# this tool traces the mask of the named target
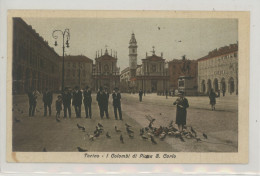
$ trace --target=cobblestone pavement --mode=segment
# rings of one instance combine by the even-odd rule
[[[183,142],[176,138],[168,137],[163,141],[156,138],[157,144],[152,144],[150,140],[143,140],[139,135],[139,129],[148,125],[148,121],[144,116],[148,114],[156,119],[154,126],[167,126],[171,120],[175,120],[175,108],[172,104],[176,97],[168,97],[168,99],[162,96],[158,96],[154,94],[147,94],[143,98],[143,102],[138,102],[138,94],[122,94],[122,99],[123,121],[114,119],[112,103],[110,98],[109,109],[110,119],[100,119],[98,106],[95,100],[96,95],[92,94],[93,101],[92,105],[93,115],[92,119],[86,119],[83,104],[82,107],[82,118],[75,118],[75,113],[72,107],[72,119],[65,119],[61,118],[61,122],[56,122],[55,117],[55,107],[53,103],[52,107],[53,111],[51,117],[43,117],[43,104],[39,96],[36,113],[35,117],[28,117],[28,99],[26,95],[15,95],[13,103],[13,118],[19,119],[21,122],[13,122],[13,151],[29,151],[41,152],[45,147],[47,151],[53,152],[76,151],[78,146],[89,151],[118,152],[130,151],[149,152],[167,151],[179,152],[183,151],[188,152],[237,152],[238,129],[237,96],[228,96],[217,99],[216,111],[210,110],[208,97],[188,97],[190,108],[188,109],[187,126],[191,125],[197,131],[203,142],[197,142],[193,139],[187,139]],[[87,134],[93,134],[97,123],[101,123],[104,127],[104,133],[93,141],[90,141]],[[132,125],[132,129],[135,133],[133,140],[128,137],[125,127],[125,123]],[[77,128],[77,123],[85,127],[87,132],[83,132]],[[117,134],[114,129],[116,125],[122,132]],[[110,139],[106,138],[105,133],[108,132],[113,137]],[[208,134],[208,139],[203,139],[202,133]],[[124,145],[119,139],[121,133],[124,139]],[[55,100],[58,95],[54,95]],[[62,112],[61,117],[64,117]]]

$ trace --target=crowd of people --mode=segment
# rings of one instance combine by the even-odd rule
[[[86,86],[82,92],[77,85],[72,91],[66,87],[61,94],[57,96],[57,100],[55,101],[56,111],[56,118],[60,118],[61,112],[63,109],[64,113],[64,118],[71,117],[71,107],[74,106],[76,118],[81,118],[81,110],[82,104],[84,104],[85,112],[85,117],[92,119],[92,94],[89,86]],[[109,119],[108,106],[109,98],[110,94],[107,88],[100,87],[98,91],[96,96],[96,100],[98,103],[100,114],[100,118],[103,119],[105,115],[107,119]],[[117,86],[113,91],[112,96],[114,111],[114,115],[116,120],[123,120],[122,116],[121,103],[121,95]],[[44,116],[47,116],[47,112],[50,117],[52,113],[53,93],[46,89],[43,95],[44,112]],[[34,116],[35,114],[36,107],[39,94],[40,93],[36,90],[28,93],[29,105],[29,117]]]
[[[71,105],[74,106],[76,118],[81,118],[81,107],[83,102],[85,109],[85,117],[92,119],[92,110],[91,106],[92,102],[92,94],[88,85],[82,92],[77,85],[72,92],[66,87],[60,96],[59,94],[56,101],[56,118],[60,118],[60,113],[62,109],[62,104],[63,106],[64,114],[64,118],[67,118],[67,114],[71,119]],[[173,105],[176,105],[176,118],[175,123],[178,125],[179,131],[183,131],[183,128],[186,124],[187,110],[186,110],[189,106],[188,100],[184,96],[184,92],[179,90],[178,94],[178,98],[173,103]],[[100,112],[100,118],[103,120],[104,116],[108,119],[110,118],[108,110],[108,104],[110,95],[107,88],[100,87],[98,91],[96,96],[96,100],[98,104]],[[121,95],[117,86],[113,91],[112,95],[114,111],[114,116],[116,120],[122,120],[121,100]],[[50,117],[53,110],[51,108],[53,100],[53,95],[51,91],[46,90],[43,95],[44,111],[44,116],[47,116],[47,111]],[[28,93],[29,101],[29,116],[34,116],[37,103],[37,98],[40,93],[36,90]],[[209,94],[210,104],[212,110],[215,110],[216,98],[220,96],[216,94],[212,88]],[[143,94],[145,97],[145,93],[141,88],[138,93],[139,95],[139,101],[142,102],[143,98]],[[168,90],[165,94],[167,99],[168,94]]]

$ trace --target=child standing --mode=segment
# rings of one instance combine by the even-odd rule
[[[60,112],[62,109],[62,97],[63,96],[59,95],[57,100],[56,101],[56,119],[59,118],[60,118]]]

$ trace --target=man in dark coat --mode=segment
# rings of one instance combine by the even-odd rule
[[[177,100],[172,104],[177,106],[176,113],[176,122],[175,122],[178,126],[180,132],[184,131],[183,130],[184,125],[186,125],[186,119],[187,113],[186,108],[190,107],[189,106],[188,100],[184,97],[184,92],[179,92],[178,94],[179,98],[177,98]]]
[[[71,93],[68,89],[67,86],[64,90],[64,92],[62,94],[62,98],[64,109],[64,118],[67,118],[67,110],[69,114],[69,118],[71,118],[71,101],[72,97]]]
[[[76,116],[77,118],[81,118],[81,113],[82,97],[82,92],[80,91],[78,85],[77,87],[76,85],[75,90],[73,94],[73,100],[72,104],[74,105]]]
[[[34,116],[37,103],[37,99],[38,95],[39,94],[37,90],[32,91],[28,92],[29,104],[29,117]]]
[[[141,103],[142,100],[143,92],[141,88],[139,91],[139,100]]]
[[[91,107],[92,99],[91,95],[91,91],[89,87],[87,85],[86,88],[83,93],[84,97],[84,100],[83,100],[85,108],[86,118],[90,117],[90,120],[92,116]]]
[[[103,97],[102,99],[104,92],[103,87],[100,87],[97,93],[96,100],[97,100],[100,112],[100,116],[102,120],[104,116],[104,106]]]
[[[118,119],[117,116],[117,109],[118,111],[120,120],[122,120],[121,104],[121,95],[118,91],[118,88],[115,88],[112,95],[113,100],[114,112],[115,117],[116,121]]]
[[[103,99],[104,101],[104,111],[106,115],[107,120],[109,118],[108,107],[109,97],[109,93],[107,88],[105,88]]]
[[[53,95],[51,91],[47,91],[49,90],[47,88],[43,95],[44,109],[44,116],[47,116],[47,107],[49,110],[49,116],[51,116],[51,107],[53,99]]]

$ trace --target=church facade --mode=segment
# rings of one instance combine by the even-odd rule
[[[142,59],[142,63],[141,65],[137,65],[137,42],[135,38],[135,34],[133,33],[130,40],[129,45],[129,67],[124,70],[125,71],[121,73],[121,80],[120,80],[122,84],[121,87],[123,87],[127,89],[122,91],[129,92],[136,92],[141,89],[144,91],[149,92],[163,92],[169,89],[169,80],[167,64],[166,65],[165,58],[164,60],[161,52],[161,56],[157,56],[155,53],[154,46],[153,48],[152,55],[148,56],[146,52],[146,58]]]
[[[111,91],[116,87],[120,87],[120,69],[121,68],[117,67],[117,56],[114,52],[114,56],[112,52],[109,54],[107,48],[103,56],[102,51],[101,49],[101,56],[100,56],[96,54],[95,63],[93,66],[92,75],[92,90],[97,91],[101,86],[106,88],[110,91]]]

